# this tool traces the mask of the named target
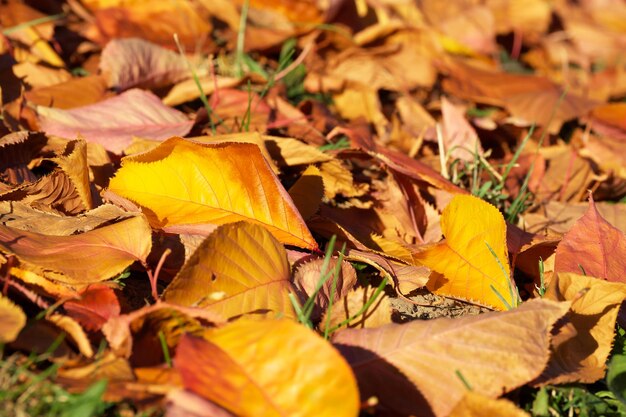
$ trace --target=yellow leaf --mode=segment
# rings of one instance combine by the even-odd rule
[[[428,289],[438,294],[471,301],[501,310],[508,308],[500,296],[511,306],[516,306],[515,291],[511,283],[506,242],[506,224],[500,212],[493,206],[476,197],[467,195],[456,195],[442,213],[441,228],[446,239],[422,251],[413,254],[413,260],[428,267],[438,273],[431,277],[427,285]]]
[[[0,294],[0,317],[3,317],[0,321],[0,343],[5,343],[14,341],[17,337],[19,333],[26,323],[26,316],[20,307],[16,305],[10,300]]]
[[[141,206],[153,227],[163,228],[176,226],[209,224],[220,225],[244,220],[263,225],[282,243],[312,249],[316,249],[317,245],[289,196],[273,173],[256,145],[244,143],[200,144],[173,137],[147,153],[125,158],[122,166],[110,183],[110,190],[136,203]]]
[[[449,417],[490,417],[494,416],[503,417],[529,417],[529,415],[510,401],[505,399],[493,399],[468,390],[464,397],[455,407]]]
[[[304,219],[308,219],[317,212],[324,196],[324,191],[323,180],[321,176],[320,171],[316,166],[311,165],[304,170],[300,177],[289,190],[290,196]]]
[[[240,222],[222,226],[210,235],[197,249],[168,287],[162,297],[168,302],[186,306],[198,306],[218,313],[224,317],[229,318],[248,313],[257,315],[272,313],[280,313],[288,317],[294,317],[293,310],[288,294],[293,291],[290,281],[290,269],[284,248],[264,227],[250,223]]]
[[[310,330],[299,324],[285,320],[269,320],[259,321],[240,320],[209,333],[208,340],[186,336],[182,338],[177,351],[175,364],[181,375],[185,388],[217,404],[240,417],[284,417],[353,417],[358,415],[359,405],[359,395],[354,375],[341,355],[327,342]]]

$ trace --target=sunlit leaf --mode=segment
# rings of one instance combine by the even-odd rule
[[[0,321],[0,343],[5,343],[14,341],[19,333],[26,323],[26,316],[20,307],[16,305],[6,297],[0,294],[0,317],[3,317]]]
[[[177,350],[175,365],[181,374],[185,388],[212,401],[240,417],[275,416],[355,417],[358,413],[359,397],[356,383],[348,365],[338,352],[327,342],[310,330],[299,324],[284,320],[250,321],[240,320],[209,333],[206,340],[187,336],[183,337]]]
[[[189,69],[184,57],[172,51],[138,38],[114,39],[107,44],[102,51],[99,68],[108,78],[108,86],[123,90],[131,88],[139,88],[154,89],[172,84],[189,76]]]
[[[446,240],[413,254],[414,261],[424,265],[441,275],[432,276],[428,283],[428,288],[438,294],[456,297],[503,310],[508,306],[516,306],[516,294],[511,282],[506,241],[506,224],[500,212],[493,206],[473,196],[456,195],[443,211],[441,219],[441,228]]]
[[[120,153],[130,144],[134,135],[154,139],[162,140],[175,135],[184,136],[189,132],[193,124],[183,113],[162,104],[158,97],[148,92],[137,89],[131,89],[113,98],[90,105],[67,110],[63,110],[47,107],[38,107],[37,111],[40,117],[41,129],[48,133],[70,139],[74,139],[79,135],[88,141],[99,143],[111,152]]]
[[[543,300],[532,300],[511,311],[486,313],[478,316],[451,319],[443,318],[426,321],[413,321],[402,324],[390,324],[372,329],[350,329],[337,332],[332,339],[350,363],[357,377],[362,397],[376,396],[384,406],[401,415],[447,416],[468,391],[465,383],[469,384],[474,392],[492,398],[496,398],[536,378],[544,368],[550,356],[549,343],[553,324],[569,310],[569,304]]]
[[[226,318],[236,317],[245,314],[259,315],[272,314],[282,314],[288,317],[294,317],[292,305],[289,299],[289,293],[294,291],[290,282],[290,270],[285,251],[282,245],[263,227],[252,223],[239,222],[222,226],[210,235],[197,249],[162,295],[167,302],[188,306],[198,306],[215,312]]]
[[[604,376],[607,359],[610,353],[614,337],[615,321],[622,302],[626,299],[626,284],[608,282],[600,279],[569,273],[559,273],[550,284],[544,298],[560,301],[567,300],[572,302],[571,311],[567,316],[570,322],[559,330],[552,343],[554,353],[546,369],[536,383],[553,384],[573,382],[594,382]]]
[[[152,151],[125,159],[122,166],[110,183],[110,190],[136,203],[141,206],[153,227],[164,228],[170,226],[211,224],[218,225],[245,220],[263,225],[282,243],[308,248],[317,248],[315,242],[290,198],[263,158],[257,146],[243,143],[233,143],[213,145],[195,143],[178,138],[171,138]]]
[[[151,249],[151,231],[145,219],[141,217],[134,217],[114,224],[80,234],[68,236],[54,236],[25,231],[0,225],[0,251],[14,255],[20,260],[58,281],[73,285],[83,285],[101,281],[114,277],[135,261],[145,261]]]
[[[586,275],[611,281],[626,282],[626,235],[605,220],[596,207],[592,197],[590,195],[589,206],[584,216],[579,219],[558,245],[556,251],[555,272],[565,272],[582,273]]]

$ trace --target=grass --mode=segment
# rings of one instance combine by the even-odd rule
[[[328,339],[332,333],[349,324],[363,315],[378,298],[383,291],[388,281],[386,277],[383,279],[372,295],[357,312],[333,327],[330,327],[331,312],[336,292],[337,281],[341,272],[342,263],[344,258],[345,244],[339,252],[336,265],[331,270],[330,263],[333,255],[336,237],[334,234],[329,241],[327,246],[321,271],[320,277],[313,292],[309,296],[302,306],[294,293],[290,293],[289,296],[297,316],[298,321],[309,328],[314,329],[315,325],[311,318],[315,304],[316,297],[328,280],[332,279],[329,303],[326,309],[326,321],[323,328],[323,335],[325,339]]]
[[[492,166],[487,159],[489,152],[481,155],[476,148],[473,152],[473,160],[469,162],[454,158],[447,169],[448,176],[453,183],[469,190],[474,195],[492,204],[501,211],[508,222],[515,222],[518,218],[530,205],[532,194],[528,189],[528,185],[532,169],[528,171],[518,194],[513,199],[506,191],[506,182],[512,170],[516,165],[523,150],[534,132],[533,126],[524,138],[511,159],[507,164],[500,166]],[[502,174],[498,173],[498,168],[502,169]]]

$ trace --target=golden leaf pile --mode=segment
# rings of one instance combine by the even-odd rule
[[[225,417],[487,416],[560,415],[618,415],[626,413],[618,363],[625,350],[622,304],[626,298],[626,96],[623,25],[626,9],[620,2],[464,1],[171,0],[166,2],[106,0],[27,2],[11,0],[0,3],[0,384],[0,408],[18,416],[59,409],[64,416],[91,405],[94,413]]]

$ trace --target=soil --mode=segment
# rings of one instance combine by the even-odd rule
[[[428,320],[443,317],[453,318],[471,315],[477,315],[491,310],[487,308],[470,303],[433,294],[426,290],[416,290],[406,297],[408,300],[401,298],[393,298],[391,301],[393,311],[392,316],[393,321],[400,323],[415,320]]]

